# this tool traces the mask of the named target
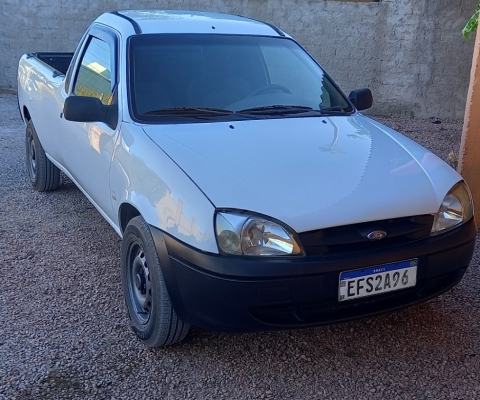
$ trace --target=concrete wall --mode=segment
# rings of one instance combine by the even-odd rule
[[[473,41],[463,41],[460,31],[473,12],[477,0],[385,0],[373,3],[314,0],[162,0],[151,1],[107,0],[102,2],[95,0],[60,1],[56,0],[0,0],[0,88],[15,90],[17,63],[22,53],[34,51],[73,51],[82,34],[94,18],[104,11],[132,8],[150,8],[206,10],[240,14],[270,22],[291,34],[313,54],[346,92],[359,87],[369,87],[373,90],[375,105],[371,113],[427,117],[431,116],[463,118],[473,51]]]

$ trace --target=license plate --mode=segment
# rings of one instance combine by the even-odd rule
[[[385,293],[415,286],[417,273],[418,259],[414,259],[388,264],[356,270],[344,272],[340,274],[339,289],[339,301],[345,301]]]

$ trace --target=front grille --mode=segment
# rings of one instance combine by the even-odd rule
[[[301,233],[298,236],[308,256],[315,255],[331,255],[341,253],[372,251],[403,245],[429,237],[435,216],[430,215],[424,215],[383,220],[329,228]],[[385,231],[387,235],[384,239],[378,240],[371,240],[366,237],[371,233],[378,230]]]

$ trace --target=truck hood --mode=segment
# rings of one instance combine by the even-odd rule
[[[147,135],[183,170],[218,209],[234,209],[251,211],[275,218],[285,223],[298,232],[375,220],[436,213],[446,193],[461,177],[451,168],[430,152],[396,132],[360,114],[351,116],[294,118],[170,125],[150,125],[142,127]]]

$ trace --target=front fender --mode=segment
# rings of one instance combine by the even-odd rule
[[[165,232],[183,242],[200,250],[215,253],[219,253],[215,238],[213,217],[214,218],[215,207],[191,180],[144,132],[139,125],[123,122],[115,148],[112,164],[110,178],[111,189],[113,194],[113,208],[118,216],[120,205],[127,202],[138,210],[147,223]]]

